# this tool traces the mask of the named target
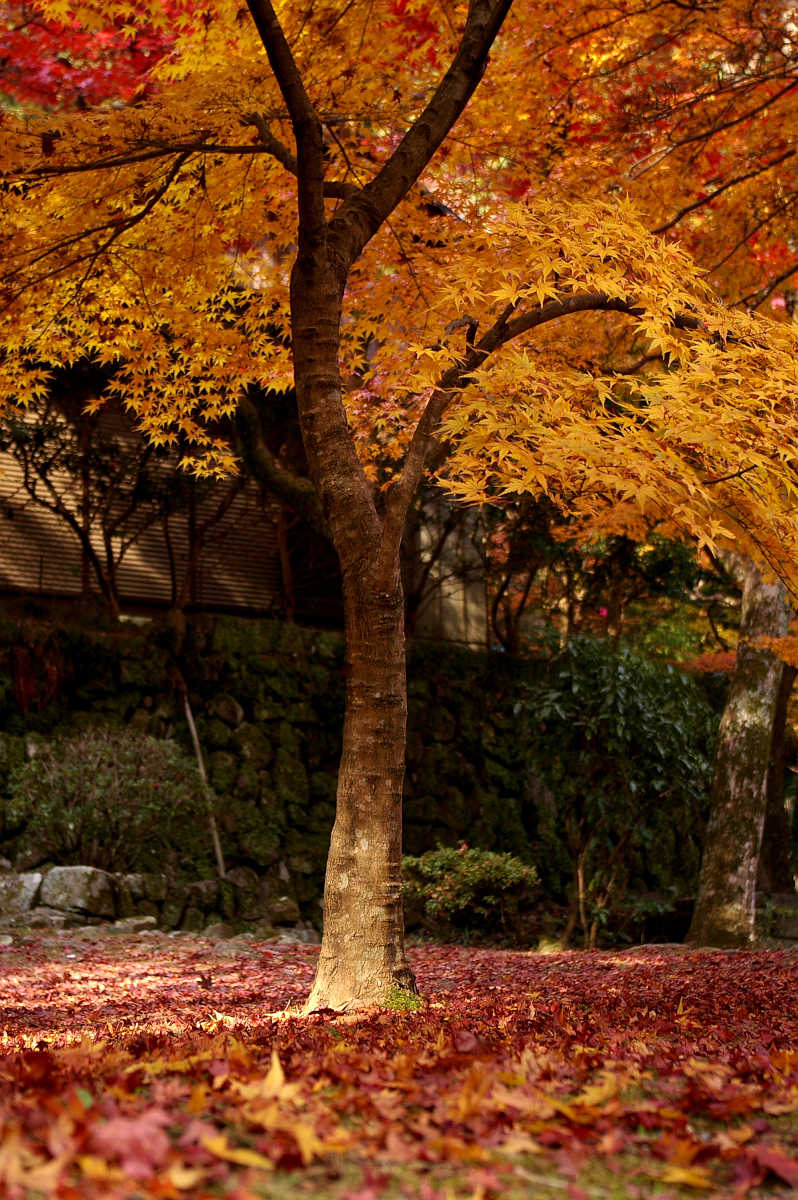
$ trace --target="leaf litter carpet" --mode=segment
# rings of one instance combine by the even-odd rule
[[[0,1196],[16,1200],[54,1196],[75,1200],[226,1197],[230,1200],[308,1195],[346,1200],[566,1197],[790,1196],[798,1191],[798,958],[786,951],[723,953],[652,947],[620,952],[534,954],[425,944],[409,952],[425,1002],[416,1011],[376,1010],[359,1014],[297,1014],[315,971],[316,947],[151,934],[115,936],[93,932],[25,937],[0,951],[3,1009],[0,1054]]]

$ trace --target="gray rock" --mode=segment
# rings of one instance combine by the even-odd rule
[[[199,909],[191,905],[189,905],[182,917],[180,929],[187,932],[200,932],[203,928],[205,921],[203,912]]]
[[[781,938],[793,940],[798,940],[798,916],[777,916],[773,924],[773,936],[777,938]]]
[[[269,920],[264,920],[256,923],[249,931],[256,940],[268,940],[273,939],[277,936],[278,932]]]
[[[187,899],[188,895],[186,886],[174,886],[170,890],[161,910],[161,917],[163,926],[168,929],[173,929],[179,926],[187,906]]]
[[[247,867],[240,866],[232,869],[227,873],[226,882],[234,887],[234,899],[236,915],[245,921],[254,920],[267,915],[266,908],[266,901],[261,881],[255,871]]]
[[[156,917],[149,915],[134,916],[123,918],[115,921],[112,928],[122,933],[130,932],[131,933],[155,928],[157,924]]]
[[[134,901],[148,900],[156,902],[165,900],[167,891],[167,880],[164,875],[143,873],[131,873],[116,876],[119,888],[126,888]]]
[[[203,936],[213,940],[228,940],[234,936],[234,929],[229,923],[221,921],[216,921],[206,926],[202,931]]]
[[[111,918],[115,916],[115,907],[111,876],[106,872],[95,868],[83,866],[54,867],[45,877],[41,889],[41,902],[53,908],[68,911],[80,911],[93,916]]]
[[[289,857],[288,864],[292,872],[304,874],[310,874],[314,872],[314,865],[310,858],[303,856],[296,855]]]
[[[4,857],[0,857],[0,873],[8,873],[13,872],[13,866],[10,860]]]
[[[300,910],[295,900],[287,894],[270,899],[268,907],[271,920],[275,925],[292,925],[300,920]]]
[[[12,936],[7,934],[3,934],[5,935],[0,935],[0,946],[7,946],[12,945],[14,940]]]
[[[45,906],[38,906],[25,915],[25,924],[32,928],[51,928],[56,929],[73,928],[82,924],[85,920],[85,915],[74,912],[66,912],[59,909]]]
[[[6,875],[0,878],[0,914],[9,915],[29,910],[35,902],[43,877],[39,871],[14,875]]]
[[[319,944],[321,939],[316,931],[311,929],[295,927],[280,930],[275,940],[279,943],[284,944]]]
[[[211,911],[215,908],[219,894],[218,882],[212,879],[195,881],[189,884],[187,888],[189,905],[206,912]]]

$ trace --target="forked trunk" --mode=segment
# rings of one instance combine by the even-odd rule
[[[773,653],[755,647],[756,638],[785,636],[790,616],[783,585],[764,582],[756,566],[748,561],[745,568],[739,647],[728,700],[721,720],[716,753],[710,817],[706,835],[696,907],[687,940],[694,944],[737,947],[750,946],[754,939],[757,868],[766,809],[772,736],[783,666]]]
[[[308,1010],[354,1008],[387,1002],[397,990],[415,992],[415,981],[405,958],[401,885],[402,798],[407,708],[402,595],[398,582],[392,594],[373,594],[363,576],[344,580],[347,645],[346,712],[335,821],[326,871],[323,940],[316,978],[307,1005]]]

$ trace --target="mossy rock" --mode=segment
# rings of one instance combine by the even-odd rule
[[[302,701],[288,706],[285,715],[287,721],[293,724],[314,724],[318,723],[319,719],[310,703],[306,701]]]
[[[272,700],[277,700],[286,707],[290,704],[300,702],[303,698],[303,686],[301,678],[296,669],[291,669],[284,660],[275,660],[267,681],[268,691]]]
[[[271,814],[266,813],[256,802],[237,802],[234,807],[232,818],[233,827],[229,834],[229,839],[235,843],[239,855],[259,868],[268,868],[279,858],[285,828],[284,810],[275,808]]]
[[[180,929],[186,932],[198,932],[202,931],[206,923],[206,918],[203,912],[199,909],[190,905],[184,913],[180,922]]]
[[[344,641],[342,635],[328,632],[318,632],[315,637],[314,644],[315,653],[320,657],[328,662],[336,665],[343,664],[345,653]]]
[[[209,758],[209,776],[211,785],[218,796],[230,796],[233,791],[238,768],[237,760],[232,754],[219,750],[211,754]]]
[[[299,626],[290,622],[286,622],[281,627],[278,649],[281,654],[296,655],[303,658],[306,652],[305,647],[305,637],[303,629]]]
[[[208,749],[226,749],[233,744],[233,735],[229,726],[215,717],[202,719],[198,724],[198,732],[201,744]]]
[[[232,739],[232,744],[240,758],[257,770],[269,765],[274,757],[274,748],[271,740],[262,727],[249,723],[243,723],[236,731]]]
[[[277,753],[277,763],[282,755],[297,758],[301,753],[303,738],[300,732],[293,727],[286,719],[280,722],[278,733],[279,749]]]
[[[232,795],[235,800],[256,800],[260,796],[263,785],[263,775],[249,763],[245,763],[236,776],[232,791]]]

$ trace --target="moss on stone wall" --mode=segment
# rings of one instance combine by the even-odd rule
[[[280,868],[286,887],[310,918],[317,919],[329,836],[334,817],[336,775],[344,709],[344,648],[341,636],[268,621],[221,617],[192,625],[180,662],[212,782],[219,799],[219,820],[226,863],[266,872]],[[570,880],[570,864],[551,783],[529,758],[529,743],[519,726],[519,697],[538,666],[501,655],[432,644],[415,644],[409,651],[409,716],[405,816],[405,851],[416,856],[436,846],[462,843],[512,853],[538,866],[549,893],[562,895]],[[49,737],[92,721],[128,724],[153,736],[174,738],[190,753],[191,744],[167,633],[157,627],[127,627],[115,633],[49,626],[25,626],[0,622],[0,763],[0,795],[10,765],[24,756],[27,737]],[[27,656],[27,693],[19,686],[20,645]],[[35,672],[49,673],[45,685]]]

